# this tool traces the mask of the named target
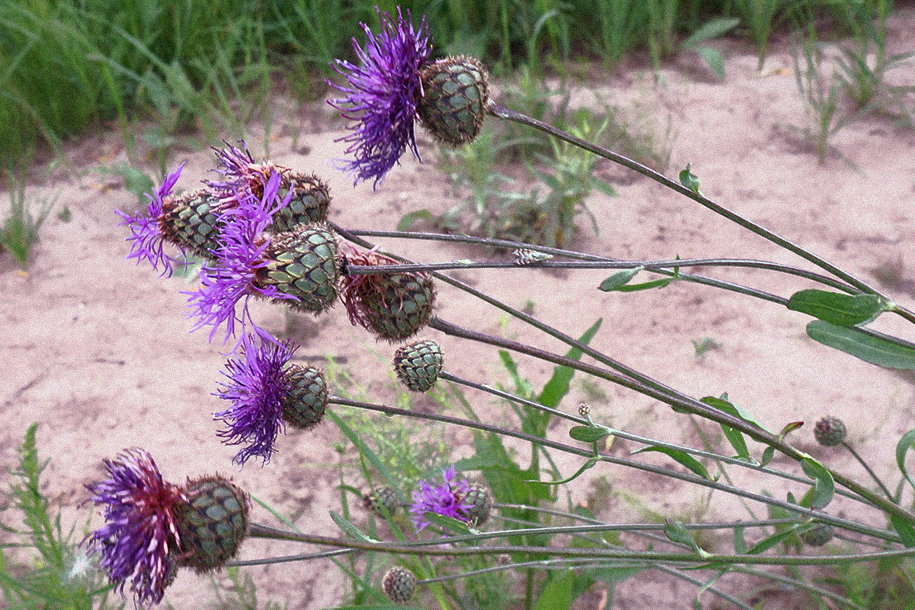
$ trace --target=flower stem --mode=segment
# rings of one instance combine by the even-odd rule
[[[679,480],[743,497],[774,506],[852,531],[879,538],[899,542],[899,537],[893,533],[841,518],[774,498],[719,483],[694,474],[676,471],[571,445],[534,435],[484,423],[450,416],[431,413],[425,413],[359,401],[337,396],[330,396],[329,403],[384,413],[390,415],[400,415],[435,421],[515,438],[567,453],[597,460]],[[889,504],[904,514],[909,514],[895,505]],[[885,503],[881,496],[876,496]]]
[[[890,500],[893,501],[894,497],[881,480],[867,463],[850,444],[844,441],[841,441],[841,445],[846,448],[864,468]]]
[[[697,192],[690,189],[650,168],[624,156],[584,140],[541,121],[496,104],[490,104],[489,112],[497,117],[541,130],[550,135],[570,143],[641,174],[693,200],[712,211],[818,266],[863,292],[883,296],[879,291],[847,272],[817,255],[750,220],[720,205]]]

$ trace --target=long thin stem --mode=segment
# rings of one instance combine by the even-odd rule
[[[727,564],[758,565],[830,565],[847,564],[891,558],[915,556],[915,548],[908,548],[866,553],[814,556],[782,555],[712,554],[700,556],[692,553],[671,553],[648,551],[636,551],[596,548],[572,548],[564,546],[541,546],[501,545],[474,547],[458,547],[450,545],[451,537],[411,543],[392,543],[380,541],[367,541],[286,531],[251,522],[248,528],[248,535],[253,538],[261,538],[309,543],[324,546],[329,546],[395,554],[434,556],[463,556],[525,553],[546,554],[555,557],[618,559],[642,562],[649,561],[674,562],[712,567]]]
[[[850,530],[879,538],[899,542],[899,537],[893,533],[875,528],[767,496],[716,482],[693,474],[672,470],[633,460],[621,458],[537,436],[480,422],[439,414],[425,413],[359,401],[337,396],[330,396],[328,402],[393,415],[400,415],[441,422],[515,438],[589,459],[593,459],[679,480],[743,497],[774,506]]]
[[[714,212],[766,239],[784,248],[827,271],[846,282],[864,292],[879,295],[879,291],[828,261],[781,236],[720,205],[697,192],[690,189],[650,168],[624,156],[584,140],[546,123],[496,104],[490,104],[489,110],[494,116],[538,129],[552,136],[570,143],[641,174],[693,200]]]
[[[851,445],[844,441],[841,441],[841,445],[847,449],[853,456],[865,469],[888,498],[892,501],[894,497],[892,493],[888,489],[877,475],[868,464]]]
[[[794,482],[809,484],[810,480],[804,477],[772,468],[767,466],[761,467],[758,462],[748,462],[747,460],[723,455],[712,452],[634,434],[608,426],[611,435],[619,438],[657,447],[679,451],[700,457],[704,457],[718,462],[724,476],[728,478],[727,473],[720,464],[736,465],[786,479]],[[523,398],[508,392],[462,378],[442,370],[439,374],[440,379],[489,393],[500,398],[514,402],[583,425],[590,423],[585,418],[556,409],[545,406],[537,402]],[[858,502],[866,502],[861,497],[841,488],[835,492]]]
[[[652,397],[670,405],[732,427],[794,459],[800,461],[809,456],[784,442],[782,438],[744,420],[709,406],[609,357],[602,353],[519,310],[508,305],[459,280],[438,272],[430,272],[434,277],[464,291],[586,354],[602,364],[622,373],[625,377],[594,367],[583,368],[583,364],[571,359],[556,360],[557,355],[513,342],[509,349],[532,355],[545,360],[568,365]],[[915,515],[851,479],[827,468],[836,483],[856,493],[887,513],[893,514],[909,523],[915,523]],[[495,345],[503,345],[503,340],[445,323],[434,317],[429,325],[449,334]],[[364,247],[373,248],[373,244],[334,225],[335,229],[345,238]]]
[[[428,325],[445,333],[509,349],[541,359],[582,371],[657,399],[675,408],[693,413],[744,432],[753,439],[773,447],[793,459],[800,461],[807,458],[806,454],[787,444],[780,438],[740,418],[729,415],[691,397],[679,393],[660,384],[649,386],[638,380],[614,374],[609,371],[512,341],[466,329],[433,317]],[[834,481],[857,494],[883,511],[893,514],[911,523],[915,523],[915,514],[873,492],[856,481],[827,468]],[[591,355],[595,352],[583,344],[559,333],[573,346]]]

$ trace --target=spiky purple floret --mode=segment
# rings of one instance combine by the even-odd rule
[[[224,141],[225,149],[213,147],[219,167],[211,171],[222,175],[225,179],[221,181],[204,180],[204,182],[212,189],[224,192],[231,192],[244,190],[247,186],[249,175],[253,172],[252,167],[255,161],[244,140],[239,140],[240,148],[232,145]]]
[[[113,210],[123,219],[117,226],[127,226],[131,232],[131,236],[125,239],[131,242],[131,250],[127,258],[137,259],[137,264],[144,260],[149,262],[156,271],[161,263],[163,269],[159,276],[171,276],[173,271],[171,258],[165,254],[163,246],[164,237],[160,228],[160,222],[163,212],[163,199],[170,194],[184,167],[183,162],[167,175],[160,187],[152,194],[145,194],[149,201],[146,211],[138,211],[131,215],[118,210]]]
[[[220,244],[219,250],[214,252],[216,263],[202,267],[199,273],[201,284],[197,291],[187,292],[189,305],[192,309],[190,316],[197,319],[192,331],[207,326],[213,326],[209,338],[211,342],[222,323],[227,327],[223,343],[235,334],[236,323],[240,324],[243,334],[249,323],[254,332],[268,338],[268,333],[254,324],[248,309],[248,301],[253,296],[283,299],[296,298],[279,292],[275,286],[260,287],[256,280],[258,270],[269,265],[263,254],[270,243],[270,238],[263,233],[275,213],[287,205],[292,195],[291,190],[283,200],[279,200],[278,195],[281,178],[278,173],[273,173],[265,186],[263,197],[259,199],[250,193],[238,193],[238,206],[223,211],[224,224],[217,239]],[[238,303],[242,302],[241,314],[236,310]]]
[[[125,585],[130,580],[130,589],[138,606],[159,603],[175,566],[169,553],[178,553],[180,546],[180,536],[175,520],[175,508],[178,503],[188,501],[186,494],[178,487],[164,481],[151,455],[141,448],[126,449],[114,460],[103,460],[110,478],[86,486],[93,495],[89,500],[99,507],[104,507],[105,525],[92,533],[88,539],[88,551],[101,555],[100,566],[123,595]]]
[[[296,349],[286,341],[281,342],[274,338],[270,341],[247,334],[241,342],[242,354],[236,358],[230,358],[226,363],[226,370],[221,373],[230,381],[219,383],[219,391],[213,395],[232,402],[232,406],[223,411],[214,413],[213,417],[226,423],[229,428],[216,433],[225,439],[226,444],[247,444],[236,455],[233,460],[242,466],[252,456],[261,457],[263,465],[270,461],[278,433],[285,428],[282,416],[284,400],[291,387],[285,368]]]
[[[420,491],[413,491],[413,502],[410,508],[411,518],[417,530],[420,531],[431,523],[424,517],[427,512],[451,517],[468,523],[468,511],[470,507],[464,503],[467,493],[470,489],[470,485],[466,480],[452,482],[455,476],[455,469],[453,465],[443,472],[443,485],[436,485],[426,481],[420,481]]]
[[[356,123],[349,127],[352,133],[340,139],[350,144],[345,153],[355,155],[355,160],[344,162],[343,168],[354,177],[354,184],[361,180],[373,179],[375,187],[409,147],[415,157],[419,159],[414,133],[417,103],[423,95],[420,71],[431,55],[426,22],[424,16],[418,29],[413,28],[410,11],[404,20],[399,7],[396,24],[389,13],[376,9],[381,25],[381,32],[376,37],[365,23],[360,24],[367,36],[365,48],[360,47],[357,41],[353,38],[353,49],[361,65],[357,66],[345,60],[335,60],[334,69],[348,80],[348,86],[340,86],[328,81],[331,86],[348,95],[328,102],[339,111],[343,117]]]

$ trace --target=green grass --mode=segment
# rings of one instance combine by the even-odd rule
[[[60,154],[62,143],[114,120],[134,157],[142,144],[161,160],[188,129],[200,131],[208,139],[240,136],[252,119],[260,118],[269,129],[269,114],[264,110],[279,82],[296,96],[313,96],[324,91],[319,78],[332,74],[330,64],[334,58],[352,58],[351,39],[364,40],[358,21],[377,25],[373,1],[309,0],[251,2],[162,0],[139,3],[102,0],[59,2],[52,0],[0,0],[0,154],[11,159],[38,143]],[[884,17],[891,3],[863,0],[779,2],[775,0],[710,1],[688,0],[600,0],[596,4],[590,0],[413,0],[400,3],[414,15],[426,14],[437,53],[467,53],[483,58],[498,75],[527,64],[536,76],[548,68],[563,70],[569,59],[598,60],[609,66],[633,51],[646,50],[655,64],[678,49],[678,45],[716,18],[739,17],[742,22],[736,33],[756,42],[762,63],[773,27],[796,22],[798,15],[818,18],[827,15],[845,31],[861,32],[871,17]],[[382,10],[395,11],[396,1],[378,2]]]

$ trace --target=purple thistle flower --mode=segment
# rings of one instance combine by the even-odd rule
[[[410,11],[404,20],[399,9],[396,24],[388,12],[383,13],[375,7],[382,27],[377,38],[365,23],[360,24],[368,38],[364,50],[353,38],[353,48],[361,65],[357,66],[345,60],[336,60],[335,70],[346,78],[349,86],[339,86],[328,81],[329,85],[344,93],[347,97],[331,100],[329,104],[339,110],[345,119],[357,122],[348,128],[354,132],[340,139],[350,144],[345,153],[355,155],[355,160],[344,162],[343,169],[355,176],[354,185],[360,180],[373,179],[376,187],[409,147],[416,158],[420,160],[415,141],[414,128],[418,101],[423,95],[420,71],[431,55],[426,22],[424,16],[418,29],[413,28]]]
[[[272,342],[260,338],[259,345],[255,345],[255,337],[247,334],[242,341],[242,354],[237,358],[228,360],[222,373],[230,381],[219,384],[220,390],[213,395],[232,402],[232,406],[223,411],[214,413],[213,417],[227,424],[228,428],[217,433],[226,439],[226,444],[247,444],[232,460],[242,466],[251,456],[259,456],[266,465],[274,451],[274,444],[280,430],[284,430],[283,405],[290,388],[285,368],[297,348],[291,347],[288,341],[281,342],[271,336]]]
[[[178,554],[180,546],[180,537],[175,518],[175,505],[189,500],[181,488],[164,481],[151,455],[141,448],[126,449],[116,460],[103,460],[110,478],[86,486],[94,495],[88,500],[104,508],[105,525],[91,534],[88,540],[88,551],[101,555],[100,564],[122,595],[128,580],[138,606],[159,603],[176,567],[170,554]]]
[[[227,325],[224,341],[235,335],[235,322],[241,323],[242,332],[249,323],[255,332],[263,337],[270,337],[268,333],[254,324],[248,309],[248,300],[253,296],[288,299],[295,298],[278,292],[275,286],[261,286],[258,281],[258,271],[269,264],[262,255],[270,244],[270,238],[263,233],[275,213],[287,205],[292,195],[291,190],[281,202],[277,195],[281,179],[279,173],[273,173],[265,186],[263,196],[260,200],[251,193],[239,193],[238,206],[223,211],[225,223],[218,238],[221,247],[215,254],[217,263],[202,267],[199,273],[202,285],[197,291],[187,292],[189,305],[193,310],[190,316],[198,318],[192,331],[207,326],[213,327],[209,337],[211,342],[221,324]],[[241,300],[242,304],[241,314],[236,311],[236,307]]]
[[[425,517],[425,513],[433,513],[450,517],[466,522],[470,521],[467,515],[468,507],[464,502],[467,493],[470,489],[470,484],[464,480],[452,483],[455,476],[455,469],[453,465],[443,472],[443,485],[435,485],[426,481],[420,481],[420,491],[413,491],[413,502],[410,508],[411,518],[418,532],[431,524]]]
[[[158,270],[159,263],[164,267],[160,276],[171,276],[173,271],[172,266],[172,259],[164,253],[163,244],[164,236],[162,232],[160,223],[163,213],[163,198],[169,196],[183,169],[184,162],[175,168],[164,180],[160,186],[152,195],[146,194],[149,202],[146,212],[138,211],[133,215],[125,213],[119,210],[114,210],[123,220],[117,226],[128,226],[131,232],[131,236],[125,239],[132,242],[131,251],[127,258],[136,258],[138,264],[144,260],[148,261],[152,266],[154,270]]]

